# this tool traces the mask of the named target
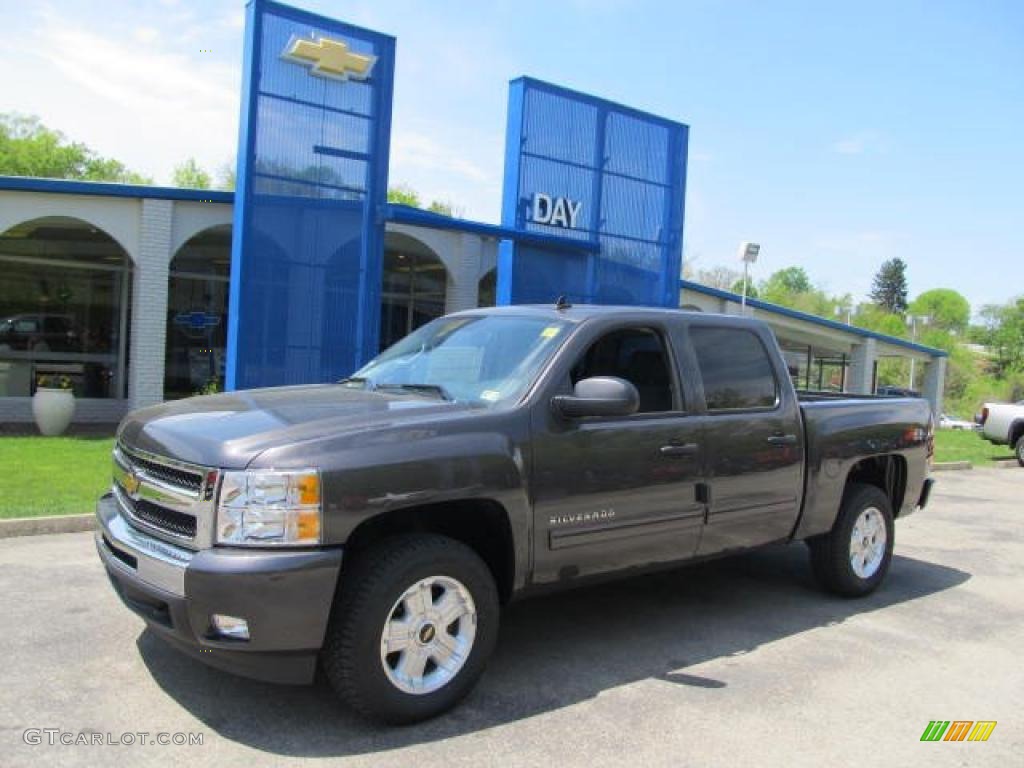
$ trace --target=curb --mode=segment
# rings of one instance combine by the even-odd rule
[[[19,518],[4,520],[0,520],[0,539],[24,536],[90,531],[95,528],[95,514],[87,514],[30,518]]]
[[[993,467],[1001,469],[1016,469],[1020,468],[1019,462],[1015,459],[1002,459],[993,461]]]
[[[952,462],[945,462],[933,463],[931,467],[931,471],[944,471],[967,470],[972,470],[974,465],[969,461],[956,461]]]

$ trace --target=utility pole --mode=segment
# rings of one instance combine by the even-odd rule
[[[744,272],[741,302],[742,314],[746,316],[746,309],[750,266],[757,261],[760,248],[759,244],[746,241],[740,243],[739,254],[739,258],[744,262]]]
[[[918,324],[927,325],[930,321],[930,317],[926,316],[908,315],[907,320],[907,324],[911,327],[912,335],[912,341],[916,343],[918,330]],[[911,357],[910,365],[909,386],[908,388],[914,392],[915,368],[916,358]]]

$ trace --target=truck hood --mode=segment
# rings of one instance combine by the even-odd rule
[[[358,390],[335,385],[314,385],[247,390],[168,402],[132,412],[123,420],[118,437],[126,446],[204,466],[242,469],[267,449],[286,445],[292,447],[307,441],[459,414],[478,407],[419,395]]]

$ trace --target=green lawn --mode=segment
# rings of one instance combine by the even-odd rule
[[[975,432],[966,430],[937,430],[935,440],[935,462],[969,461],[976,467],[984,467],[992,464],[993,460],[1014,458],[1014,454],[1008,446],[989,443]]]
[[[0,515],[0,519],[86,513],[93,511],[96,500],[110,486],[112,437],[0,437]]]

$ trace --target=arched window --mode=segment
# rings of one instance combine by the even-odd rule
[[[415,238],[396,232],[386,233],[383,273],[380,339],[381,350],[387,348],[415,329],[444,314],[447,289],[447,272],[442,261],[434,251]]]
[[[118,242],[105,232],[80,219],[68,217],[43,217],[18,224],[0,235],[0,397],[30,397],[42,376],[67,376],[76,396],[84,398],[123,398],[127,396],[127,346],[131,259]]]
[[[488,271],[484,276],[480,278],[478,288],[478,307],[491,307],[496,305],[496,280],[497,272],[496,268]]]
[[[170,265],[165,363],[164,398],[169,399],[187,397],[204,390],[223,388],[226,348],[231,246],[231,225],[220,225],[202,231],[190,238],[176,253]]]

